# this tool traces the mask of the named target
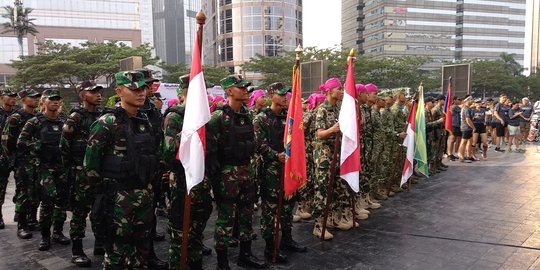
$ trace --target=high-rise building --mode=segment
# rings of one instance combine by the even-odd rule
[[[536,73],[538,68],[540,68],[540,0],[533,0],[532,9],[532,31],[531,54],[531,67],[530,69],[531,73]]]
[[[201,8],[201,0],[153,0],[153,14],[154,36],[154,44],[157,56],[163,61],[169,64],[185,63],[189,65],[191,62],[195,36],[197,29],[197,23],[195,17],[197,13]]]
[[[302,0],[268,0],[264,1],[244,0],[202,0],[202,7],[207,17],[207,24],[203,39],[205,63],[228,68],[230,72],[241,73],[253,80],[261,77],[257,74],[249,74],[242,72],[241,65],[257,54],[268,56],[274,56],[283,51],[293,51],[297,45],[302,44]]]
[[[342,0],[342,5],[348,12],[352,11],[356,12],[356,16],[349,14],[343,17],[342,42],[346,47],[355,47],[364,52],[375,57],[404,56],[410,55],[431,57],[433,60],[432,67],[439,66],[444,62],[481,58],[482,59],[498,59],[500,54],[504,52],[515,55],[515,59],[522,64],[524,60],[526,0],[489,1],[485,0],[418,0],[412,1],[390,0]],[[356,18],[354,24],[349,21]]]
[[[144,43],[148,43],[153,47],[152,6],[151,0],[23,0],[23,6],[34,9],[30,15],[35,21],[36,27],[39,32],[36,36],[29,35],[23,39],[24,55],[34,54],[37,48],[35,43],[51,40],[58,43],[77,45],[88,41],[95,42],[119,41],[130,46],[138,46]],[[19,49],[17,40],[13,33],[0,34],[0,84],[5,83],[8,77],[15,74],[15,70],[8,66],[11,60],[19,58]],[[13,0],[0,0],[0,6],[14,6]],[[5,18],[0,18],[0,23],[7,22]]]

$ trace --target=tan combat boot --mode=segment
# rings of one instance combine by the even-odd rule
[[[301,219],[309,219],[313,216],[309,213],[309,210],[305,205],[304,203],[299,203],[296,211],[295,215],[300,216]]]
[[[381,204],[375,201],[370,197],[372,196],[368,194],[368,196],[366,196],[366,200],[368,204],[368,208],[371,209],[377,209],[381,207]]]
[[[350,214],[350,209],[346,208],[341,211],[339,220],[338,218],[337,220],[336,215],[334,218],[334,227],[335,227],[341,230],[350,230],[354,225],[354,224],[351,217],[350,219],[349,216],[348,211]]]
[[[327,229],[325,232],[324,239],[322,239],[322,218],[318,218],[315,224],[313,231],[313,235],[323,240],[329,240],[333,239],[333,235],[328,230],[328,226]]]

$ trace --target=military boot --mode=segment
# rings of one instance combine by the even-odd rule
[[[32,234],[28,229],[27,219],[26,215],[22,214],[21,214],[18,219],[19,220],[18,223],[17,228],[18,226],[17,235],[20,239],[28,239],[32,238]]]
[[[148,261],[148,265],[150,269],[160,270],[165,269],[167,269],[168,264],[164,261],[158,258],[154,250],[154,246],[152,241],[151,240],[150,247],[150,252]]]
[[[55,224],[54,226],[52,238],[53,242],[60,243],[58,244],[65,245],[69,245],[70,243],[70,239],[63,235],[63,224]]]
[[[377,209],[381,207],[381,204],[375,201],[371,198],[370,199],[370,195],[367,195],[365,199],[368,204],[368,208],[371,209]]]
[[[307,251],[307,247],[302,245],[294,240],[292,237],[292,235],[291,231],[283,231],[282,235],[279,248],[282,250],[290,251],[295,252],[302,253]]]
[[[297,209],[296,211],[296,215],[300,216],[301,219],[310,219],[312,215],[309,213],[309,209],[305,205],[304,203],[298,203]]]
[[[30,208],[30,212],[28,215],[28,226],[31,231],[39,230],[39,224],[37,218],[37,207],[32,207]]]
[[[51,242],[50,229],[42,229],[41,231],[42,239],[40,243],[39,244],[39,249],[40,251],[44,251],[49,250],[51,246]],[[19,219],[23,216],[22,215],[18,217],[20,218]]]
[[[100,238],[96,237],[95,240],[94,244],[93,255],[97,256],[101,256],[105,254],[104,244],[104,240]]]
[[[355,206],[355,218],[360,220],[364,220],[369,218],[369,216],[370,212],[368,210],[364,209],[357,203]]]
[[[202,253],[204,256],[208,256],[212,254],[212,249],[209,248],[203,244],[202,247]]]
[[[195,261],[191,262],[188,262],[188,269],[191,270],[201,270],[203,269],[202,264],[202,259],[200,260]]]
[[[72,255],[71,262],[77,266],[82,268],[87,267],[91,267],[91,261],[84,252],[83,250],[82,241],[81,239],[77,240],[73,240],[72,243]]]
[[[333,211],[329,211],[326,225],[327,230],[329,228],[334,228],[334,224],[335,214],[334,215]]]
[[[350,230],[354,225],[354,221],[349,217],[350,209],[346,208],[347,209],[343,209],[341,213],[341,217],[340,217],[338,222],[337,219],[334,219],[334,227],[335,227],[341,230]]]
[[[229,265],[227,249],[216,249],[217,257],[217,265],[216,269],[219,270],[229,270],[231,269]]]
[[[322,218],[318,218],[316,221],[313,231],[313,235],[320,239],[325,240],[329,240],[333,239],[333,235],[327,230],[328,229],[327,227],[324,236],[324,239],[322,239],[322,225],[323,227],[322,220],[323,220]]]
[[[265,257],[268,261],[273,262],[274,250],[274,239],[270,238],[269,239],[265,239],[265,243],[266,243],[265,247],[264,254]],[[277,250],[276,259],[276,263],[283,263],[287,262],[287,255],[281,253],[280,249]]]
[[[251,245],[252,241],[242,241],[244,242],[240,242],[240,250],[238,258],[237,265],[243,267],[248,267],[258,269],[263,269],[267,267],[267,266],[266,262],[262,261],[252,254]]]

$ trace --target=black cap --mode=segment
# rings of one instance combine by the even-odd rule
[[[435,99],[431,96],[427,96],[429,97],[426,97],[424,101],[426,103],[435,101],[433,100]]]
[[[443,100],[445,100],[446,99],[444,95],[441,94],[436,97],[436,101]]]

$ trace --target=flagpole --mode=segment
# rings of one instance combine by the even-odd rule
[[[187,254],[188,250],[189,228],[190,222],[191,194],[188,192],[186,192],[184,207],[183,225],[182,234],[181,259],[180,265],[180,269],[185,270],[187,269],[187,260],[188,256]],[[202,57],[202,43],[203,27],[205,23],[206,19],[205,13],[201,9],[196,16],[197,24],[199,24],[199,27],[197,31],[197,37],[198,41],[197,43],[199,47],[199,53],[200,53],[199,57]]]
[[[408,180],[408,188],[407,192],[410,192],[412,188],[412,181],[410,177]],[[423,91],[423,82],[421,82],[419,86],[419,92],[421,88]],[[412,110],[413,108],[414,110],[414,106],[411,106],[412,109],[409,111],[409,115],[407,119],[409,119],[410,114],[413,113]],[[416,102],[417,97],[417,93],[413,98],[413,105],[415,101]],[[414,171],[414,159],[413,157],[413,162],[412,167],[413,173]],[[414,176],[414,172],[413,174]]]

